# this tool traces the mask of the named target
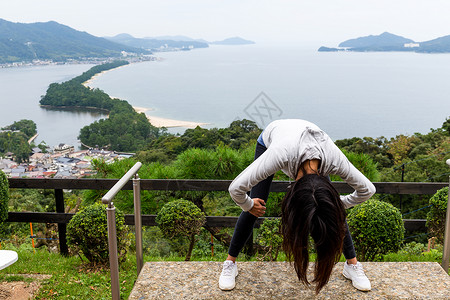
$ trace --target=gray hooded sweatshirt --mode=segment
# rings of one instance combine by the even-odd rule
[[[232,198],[245,212],[253,208],[253,201],[247,194],[256,184],[280,170],[294,180],[297,176],[300,166],[305,160],[317,159],[321,161],[320,167],[318,171],[320,175],[327,176],[331,174],[338,175],[356,191],[348,195],[340,196],[345,208],[350,208],[369,199],[375,192],[375,187],[359,170],[354,167],[326,133],[313,123],[304,120],[294,119],[288,119],[274,121],[268,125],[262,134],[262,139],[267,150],[234,179],[228,188]]]

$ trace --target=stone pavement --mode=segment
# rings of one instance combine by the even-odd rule
[[[221,291],[218,287],[218,280],[221,269],[222,262],[146,262],[128,300],[159,299],[450,299],[450,278],[438,263],[420,262],[363,262],[364,269],[372,284],[372,290],[368,292],[362,292],[353,288],[350,281],[342,276],[343,263],[338,263],[334,270],[329,282],[317,296],[311,287],[306,287],[299,282],[292,266],[287,262],[238,262],[239,273],[236,283],[236,288],[231,291]]]

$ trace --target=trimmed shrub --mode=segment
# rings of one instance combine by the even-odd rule
[[[0,224],[8,218],[8,212],[9,192],[9,183],[7,178],[4,172],[0,170]]]
[[[353,239],[355,243],[355,249],[358,255],[359,260],[363,261],[379,259],[381,255],[399,250],[404,238],[404,226],[401,214],[399,210],[391,204],[377,200],[370,199],[364,203],[356,206],[349,211],[348,218],[348,222]]]
[[[439,190],[430,198],[429,203],[431,206],[430,210],[427,215],[427,221],[426,226],[428,227],[429,231],[433,236],[437,238],[438,243],[442,243],[444,235],[445,228],[446,214],[448,198],[448,186]]]
[[[265,247],[265,253],[262,254],[262,260],[276,261],[277,258],[282,245],[283,237],[282,237],[280,228],[281,224],[281,218],[275,219],[265,219],[261,225],[258,231],[258,236],[260,244]]]
[[[99,203],[96,203],[85,208],[74,215],[67,227],[67,233],[68,243],[76,253],[82,253],[92,264],[107,264],[109,261],[108,234],[107,227],[107,219],[106,206]],[[124,215],[116,208],[115,214],[116,218],[117,245],[118,251],[119,262],[125,261],[128,248],[131,243],[130,238],[129,229],[125,224]]]
[[[195,235],[199,233],[202,227],[206,221],[205,214],[193,203],[190,201],[181,199],[166,203],[161,209],[157,216],[156,221],[160,229],[164,236],[170,239],[177,237],[187,237],[190,241],[189,249],[186,255],[186,261],[189,261],[195,241]]]

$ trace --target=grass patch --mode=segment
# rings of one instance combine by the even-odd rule
[[[78,256],[69,257],[65,257],[59,254],[50,253],[45,249],[36,249],[35,254],[30,246],[24,245],[18,248],[10,247],[5,247],[2,244],[2,248],[17,251],[19,258],[17,262],[5,269],[0,271],[0,276],[5,278],[9,277],[24,279],[20,274],[47,274],[53,276],[43,281],[40,290],[34,299],[111,299],[110,278],[110,272],[108,268],[88,267]],[[131,291],[137,277],[135,259],[131,254],[127,259],[120,267],[119,276],[122,299],[127,299]],[[14,276],[8,276],[5,274],[19,274]]]
[[[33,281],[33,278],[28,278],[23,276],[17,275],[0,274],[0,281],[3,282],[17,282],[17,281],[29,283]]]

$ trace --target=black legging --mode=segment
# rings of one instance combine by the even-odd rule
[[[255,222],[258,218],[250,213],[248,212],[242,212],[239,217],[235,227],[234,233],[231,241],[228,253],[230,256],[237,257],[252,233]],[[260,198],[267,202],[271,183],[273,179],[273,175],[260,182],[251,189],[250,196],[252,198]],[[344,257],[348,259],[356,258],[356,254],[351,236],[349,230],[347,222],[345,222],[346,232],[344,239],[343,250]],[[255,151],[255,161],[267,148],[258,142]]]

